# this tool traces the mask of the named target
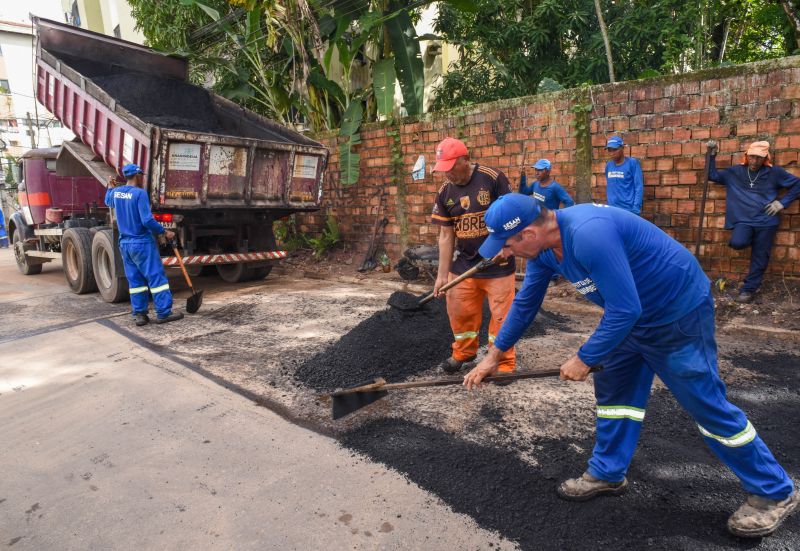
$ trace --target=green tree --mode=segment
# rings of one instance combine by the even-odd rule
[[[797,44],[797,29],[785,5],[792,0],[646,0],[618,0],[613,2],[593,0],[476,0],[478,10],[472,13],[443,6],[435,25],[436,31],[445,40],[458,46],[460,57],[445,75],[437,89],[433,107],[439,109],[536,93],[538,83],[547,78],[568,86],[609,81],[611,63],[617,80],[627,80],[660,74],[672,74],[695,70],[729,62],[737,63],[779,57],[793,53]],[[598,10],[601,5],[610,45],[604,45]]]

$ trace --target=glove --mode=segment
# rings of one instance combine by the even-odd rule
[[[774,200],[766,206],[764,210],[769,216],[773,216],[777,215],[780,211],[784,209],[784,205],[778,200]]]
[[[707,142],[707,149],[711,156],[716,156],[718,149],[717,141],[711,140]]]

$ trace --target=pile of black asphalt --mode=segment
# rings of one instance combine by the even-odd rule
[[[414,311],[404,311],[389,307],[374,314],[362,322],[334,343],[303,362],[295,372],[295,378],[303,384],[316,390],[325,392],[371,382],[379,376],[390,382],[399,382],[437,366],[450,355],[453,336],[443,299],[434,299],[421,309]],[[548,327],[552,329],[563,327],[565,322],[555,317],[541,314],[525,333],[525,338],[543,334]],[[484,305],[483,325],[479,335],[481,343],[486,343],[489,314],[488,306]]]
[[[584,503],[565,502],[554,492],[559,482],[584,472],[594,437],[583,439],[532,438],[518,441],[513,449],[499,445],[480,445],[450,433],[402,419],[379,419],[343,435],[342,444],[400,472],[411,481],[437,495],[455,511],[469,515],[483,527],[492,530],[530,550],[636,549],[693,550],[752,549],[779,550],[800,549],[800,514],[791,517],[774,536],[750,542],[727,534],[725,521],[746,497],[734,475],[711,454],[689,416],[681,409],[667,389],[655,391],[650,400],[638,450],[628,474],[631,485],[625,496],[600,498]],[[728,387],[730,399],[742,408],[785,469],[797,481],[800,474],[800,357],[790,354],[775,355],[742,355],[731,358],[735,366],[758,373],[760,377]],[[479,422],[502,422],[502,416],[492,408],[483,408]],[[520,459],[520,451],[535,457],[538,467]]]

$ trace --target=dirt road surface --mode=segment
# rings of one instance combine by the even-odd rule
[[[264,282],[229,287],[215,278],[198,278],[196,285],[207,290],[202,311],[180,323],[135,328],[124,305],[106,305],[95,294],[79,297],[68,293],[55,266],[36,278],[19,277],[0,252],[0,302],[6,322],[0,328],[3,357],[54,342],[53,336],[91,329],[150,362],[139,362],[137,369],[187,374],[176,387],[157,382],[150,399],[157,402],[183,399],[185,379],[212,388],[227,400],[241,400],[237,437],[269,432],[263,425],[309,428],[307,440],[323,442],[334,451],[309,453],[348,458],[335,473],[357,478],[356,465],[369,465],[380,493],[384,480],[405,478],[441,515],[452,514],[457,521],[399,512],[421,540],[363,539],[365,528],[375,538],[377,529],[359,525],[350,544],[379,549],[407,549],[428,537],[421,549],[489,549],[489,544],[530,549],[755,549],[784,550],[800,548],[800,515],[791,518],[775,536],[752,542],[728,536],[724,523],[745,497],[734,476],[710,454],[693,423],[658,382],[650,400],[639,449],[630,470],[631,490],[623,497],[580,504],[561,502],[553,491],[560,480],[582,473],[593,443],[594,401],[591,384],[550,380],[526,381],[469,394],[459,387],[397,392],[340,421],[331,421],[327,392],[381,376],[392,382],[439,375],[435,366],[447,356],[451,337],[441,302],[436,301],[418,313],[404,314],[386,309],[386,298],[400,286],[378,281],[361,284],[273,275]],[[720,370],[732,401],[741,407],[791,476],[800,480],[800,365],[795,340],[736,325],[719,332]],[[521,369],[552,369],[571,356],[596,325],[600,311],[568,297],[551,298],[517,349]],[[169,434],[183,434],[187,420],[174,406],[160,404]],[[320,502],[314,478],[293,477],[302,496],[297,502]],[[221,446],[229,464],[245,461],[253,469],[260,464],[238,446]],[[74,355],[115,369],[114,360],[84,345]],[[194,440],[180,444],[187,456],[208,450]],[[317,535],[335,534],[336,522],[309,527]],[[53,447],[50,454],[73,462],[72,451]],[[7,417],[8,389],[0,393],[0,412]],[[179,463],[172,476],[199,476],[198,472],[186,473]],[[229,484],[226,473],[216,472],[215,485]],[[179,290],[176,305],[182,305],[189,292]],[[354,500],[377,515],[373,504]],[[17,525],[30,527],[23,513]],[[338,448],[320,434],[337,439]],[[229,525],[228,538],[240,528]],[[325,473],[329,463],[313,467]],[[192,518],[188,509],[180,518]]]

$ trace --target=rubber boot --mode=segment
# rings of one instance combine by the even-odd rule
[[[744,503],[729,519],[727,524],[729,532],[740,537],[760,537],[767,536],[773,533],[787,517],[795,511],[800,503],[800,496],[796,490],[792,495],[781,501],[772,500],[751,494]]]
[[[136,326],[142,326],[147,325],[150,321],[149,317],[144,313],[139,313],[134,315],[134,318]]]
[[[450,374],[454,374],[460,371],[464,366],[466,364],[475,360],[476,356],[471,356],[473,357],[463,360],[458,360],[452,357],[450,357],[442,363],[440,367],[445,373]]]
[[[182,312],[174,312],[169,315],[163,318],[157,318],[155,323],[161,324],[179,320],[183,319],[184,315]]]
[[[620,495],[626,491],[628,484],[626,477],[622,482],[614,483],[598,479],[585,472],[581,477],[567,480],[560,485],[557,490],[558,495],[564,499],[572,501],[586,501],[602,495]]]

